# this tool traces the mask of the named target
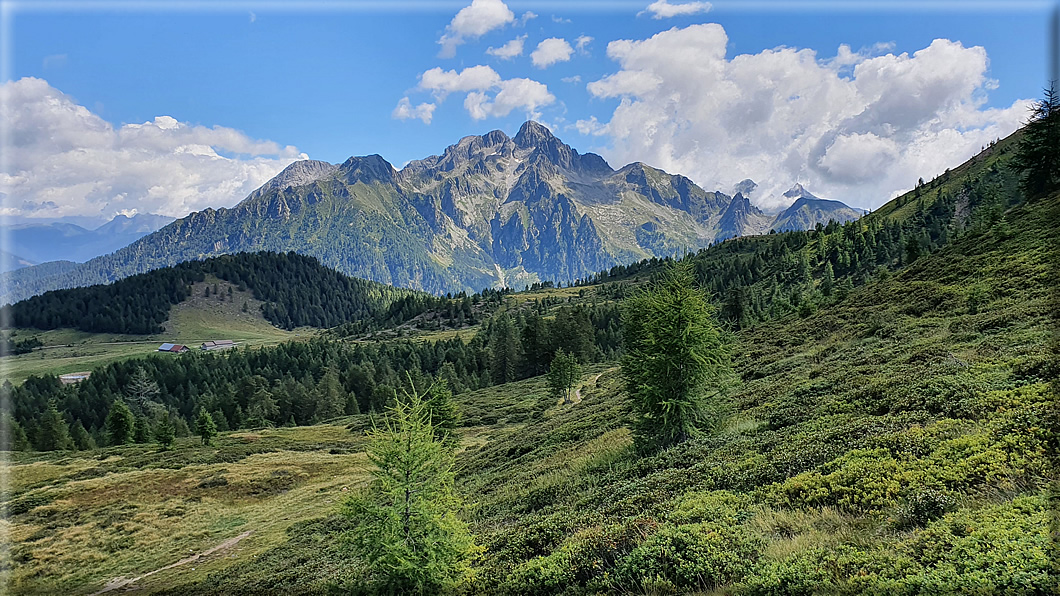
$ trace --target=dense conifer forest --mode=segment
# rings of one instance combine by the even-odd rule
[[[50,291],[6,307],[11,326],[44,329],[68,327],[91,332],[146,334],[161,332],[171,307],[189,297],[193,283],[202,282],[206,275],[212,275],[252,291],[255,298],[264,302],[263,315],[276,326],[287,329],[304,326],[330,327],[354,320],[371,327],[402,321],[437,304],[429,295],[347,276],[322,266],[316,258],[292,253],[257,252],[220,256],[201,261],[191,261],[126,278],[110,284]]]

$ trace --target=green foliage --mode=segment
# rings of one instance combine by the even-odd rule
[[[1060,93],[1057,88],[1057,82],[1053,81],[1050,87],[1046,88],[1044,98],[1034,104],[1030,118],[1025,128],[1012,164],[1021,173],[1020,188],[1029,197],[1037,197],[1060,188]]]
[[[37,432],[37,438],[35,444],[36,449],[40,451],[49,451],[70,449],[74,446],[69,435],[68,426],[53,401],[42,416]]]
[[[347,397],[341,385],[337,370],[329,368],[322,378],[317,388],[317,399],[315,413],[313,419],[317,421],[323,421],[343,415],[347,401]]]
[[[644,586],[658,590],[663,588],[684,591],[692,589],[709,590],[731,583],[748,572],[759,555],[763,543],[737,527],[709,522],[690,524],[664,525],[639,545],[624,559],[617,564],[615,574],[619,582],[635,590]]]
[[[144,416],[135,416],[133,435],[133,442],[140,444],[144,444],[150,442],[153,434],[150,421]]]
[[[575,387],[581,375],[581,369],[574,354],[565,352],[561,349],[556,352],[552,360],[548,373],[548,382],[551,393],[557,398],[562,398],[564,404],[572,403],[571,397]]]
[[[198,415],[196,419],[196,432],[201,438],[202,445],[210,445],[213,437],[218,433],[218,427],[213,416],[207,411],[205,407],[200,407]],[[223,414],[220,418],[224,419]]]
[[[119,398],[114,400],[106,420],[106,428],[107,440],[109,445],[120,445],[134,443],[134,430],[135,420],[133,414],[123,400]]]
[[[506,314],[502,314],[491,324],[491,333],[489,338],[490,354],[490,362],[492,379],[495,384],[503,384],[515,380],[518,367],[520,345],[515,327],[510,317]]]
[[[713,319],[715,310],[702,292],[694,288],[690,266],[678,265],[667,270],[659,281],[626,301],[623,316],[623,335],[626,352],[622,360],[622,371],[638,417],[635,429],[637,440],[644,446],[666,446],[682,442],[695,435],[705,423],[706,399],[719,391],[729,368],[728,354],[723,343],[721,333]]]
[[[425,404],[436,440],[443,442],[446,446],[453,447],[459,445],[459,437],[456,433],[456,429],[461,420],[460,412],[456,404],[453,400],[452,392],[448,386],[448,382],[444,379],[438,379],[427,389]]]
[[[442,299],[347,276],[323,266],[314,258],[292,253],[258,252],[219,256],[205,260],[192,260],[125,278],[110,284],[52,291],[3,307],[9,313],[11,326],[44,329],[67,327],[93,332],[146,334],[162,332],[171,307],[189,298],[191,285],[212,275],[253,291],[255,298],[264,302],[262,315],[279,328],[292,329],[299,326],[330,327],[354,321],[366,329],[392,322],[400,323],[440,303]],[[212,289],[208,286],[204,292],[208,298]],[[213,294],[219,294],[215,283]]]
[[[70,435],[73,446],[78,450],[91,450],[96,449],[97,445],[95,440],[88,432],[79,419],[70,427]]]
[[[23,451],[30,448],[30,444],[27,436],[21,424],[8,412],[4,412],[0,414],[0,450],[9,451]]]
[[[162,446],[163,450],[168,450],[173,444],[175,437],[175,430],[170,418],[170,414],[167,410],[162,416],[155,428],[154,435],[157,442]]]
[[[150,411],[150,403],[157,398],[160,392],[158,384],[154,381],[143,367],[137,367],[131,376],[125,390],[125,394],[129,401],[134,407],[138,413],[143,414]]]
[[[367,581],[373,594],[432,594],[451,589],[469,578],[471,558],[476,549],[466,526],[455,514],[460,504],[453,490],[452,455],[436,437],[427,403],[414,390],[406,399],[397,401],[382,424],[369,431],[368,456],[373,465],[369,487],[348,499],[342,512],[356,524],[348,533],[349,543],[354,553],[366,563],[369,575]]]

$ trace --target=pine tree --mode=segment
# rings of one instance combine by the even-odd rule
[[[460,420],[460,413],[452,398],[452,393],[445,379],[437,379],[426,392],[426,407],[430,417],[430,421],[434,430],[435,438],[441,441],[449,447],[455,447],[459,442],[459,438],[456,434],[456,428]]]
[[[329,367],[316,388],[317,400],[314,419],[319,422],[343,415],[346,404],[346,396],[338,375],[336,367]]]
[[[227,417],[225,416],[224,412],[219,409],[211,413],[211,417],[214,422],[218,432],[225,432],[230,430]]]
[[[581,375],[581,369],[574,354],[566,352],[560,348],[553,357],[547,376],[550,391],[555,398],[562,398],[564,404],[571,404],[573,390]]]
[[[460,503],[453,489],[453,454],[436,438],[427,404],[413,391],[407,398],[396,402],[381,426],[369,431],[368,458],[374,467],[368,487],[344,503],[343,513],[356,524],[350,535],[350,544],[368,567],[368,579],[372,592],[382,594],[432,594],[450,591],[469,575],[471,555],[477,550],[466,525],[455,515]]]
[[[36,448],[40,451],[49,451],[69,449],[73,447],[69,434],[68,426],[62,415],[58,410],[55,402],[51,401],[41,418],[37,429]]]
[[[126,386],[125,393],[136,409],[137,413],[142,415],[148,413],[150,404],[160,395],[160,390],[157,384],[146,371],[142,366],[136,368],[130,378],[129,382]]]
[[[493,322],[489,340],[490,358],[490,365],[493,382],[497,384],[503,384],[517,379],[515,374],[518,369],[519,345],[514,324],[508,314],[500,314]]]
[[[251,428],[269,426],[275,421],[279,414],[277,403],[268,388],[268,380],[259,375],[254,375],[243,380],[241,390],[246,396],[247,404],[246,417],[244,421],[245,426]]]
[[[109,445],[121,445],[128,444],[133,442],[135,421],[131,411],[121,398],[115,400],[105,422],[107,439]]]
[[[133,435],[133,440],[135,443],[144,444],[150,441],[153,433],[152,432],[150,423],[145,416],[137,416],[135,419]]]
[[[0,421],[0,450],[7,451],[24,451],[29,449],[29,443],[25,431],[16,419],[8,413],[4,412]]]
[[[170,412],[165,411],[155,429],[154,436],[158,443],[162,446],[163,450],[168,450],[173,444],[175,437],[175,431],[170,416]]]
[[[202,445],[210,445],[212,439],[217,433],[217,426],[214,420],[205,407],[200,407],[199,413],[196,422],[196,432],[201,438]]]
[[[1031,116],[1025,128],[1012,163],[1014,167],[1021,171],[1020,188],[1029,198],[1045,194],[1060,187],[1060,93],[1057,89],[1057,82],[1053,81],[1052,85],[1044,91],[1045,97],[1033,105]]]
[[[822,276],[820,288],[823,295],[827,297],[833,293],[835,277],[831,262],[826,262]]]
[[[95,449],[97,446],[95,441],[78,419],[70,429],[70,437],[75,448],[82,451]]]
[[[730,369],[729,357],[720,331],[714,321],[715,310],[704,294],[695,288],[691,267],[687,262],[668,267],[659,280],[627,300],[623,313],[623,335],[626,352],[621,363],[623,376],[637,415],[634,431],[636,442],[642,448],[663,447],[684,441],[696,434],[704,424],[708,393],[718,393]]]

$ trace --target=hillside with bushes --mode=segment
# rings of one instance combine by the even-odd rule
[[[502,594],[1048,594],[1060,589],[1057,544],[1050,533],[1057,512],[1056,289],[1060,191],[1028,188],[1019,134],[856,222],[729,241],[683,258],[697,285],[708,290],[731,368],[710,378],[709,394],[694,432],[646,447],[641,403],[633,399],[627,363],[630,301],[670,272],[673,262],[658,258],[602,272],[573,286],[477,297],[490,302],[478,327],[373,342],[340,327],[324,338],[252,350],[127,361],[98,371],[81,384],[63,386],[53,377],[33,377],[12,391],[14,439],[55,453],[13,453],[16,483],[7,502],[15,544],[3,566],[21,592],[95,592],[111,579],[119,562],[132,575],[165,565],[164,551],[141,560],[130,553],[158,538],[132,512],[202,521],[200,506],[240,511],[179,540],[182,550],[201,550],[248,530],[262,536],[242,555],[211,559],[195,569],[144,580],[143,588],[162,594],[373,593],[384,575],[354,544],[360,524],[341,505],[371,489],[371,463],[351,457],[376,443],[382,414],[409,395],[444,380],[454,405],[451,491],[464,503],[452,509],[478,545],[456,592]],[[178,421],[176,450],[151,456],[136,444],[100,447],[114,402],[145,394],[138,425],[157,426],[161,411]],[[542,374],[567,355],[582,366],[569,403],[557,396]],[[178,438],[204,409],[223,429],[216,447]],[[147,478],[161,484],[171,477],[180,499],[139,492],[125,510],[111,496]],[[421,322],[456,310],[454,298],[418,312]],[[103,560],[106,572],[74,561]],[[286,494],[313,504],[293,508]],[[100,539],[86,543],[89,528],[98,528]],[[231,482],[231,498],[217,491]]]

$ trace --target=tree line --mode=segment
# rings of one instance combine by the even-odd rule
[[[160,333],[172,307],[191,296],[192,286],[211,275],[236,285],[240,291],[251,289],[256,300],[263,301],[262,315],[277,327],[288,329],[301,326],[325,328],[356,320],[374,327],[403,321],[440,304],[442,299],[423,293],[350,277],[321,265],[316,258],[293,253],[256,252],[225,255],[200,261],[190,261],[128,277],[110,284],[51,291],[4,307],[11,326],[38,329],[73,328],[89,332],[147,334]]]

